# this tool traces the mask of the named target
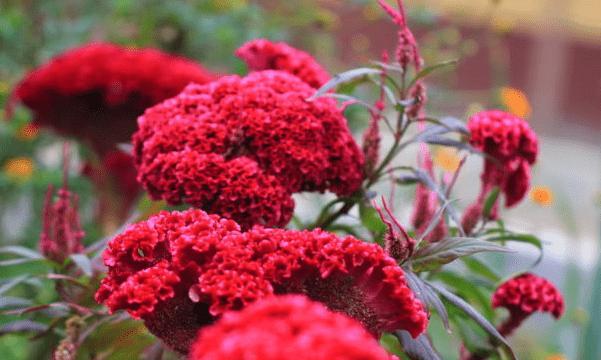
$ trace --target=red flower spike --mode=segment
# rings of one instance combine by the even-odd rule
[[[178,93],[190,82],[206,83],[215,77],[199,65],[186,59],[169,55],[154,49],[130,49],[107,43],[93,43],[69,50],[55,57],[51,61],[29,73],[16,87],[12,96],[12,102],[19,101],[23,103],[34,112],[34,124],[49,127],[60,133],[87,141],[101,154],[113,149],[117,143],[127,142],[136,128],[136,119],[146,108]]]
[[[494,308],[503,307],[508,309],[510,316],[503,325],[499,329],[500,333],[506,336],[510,335],[528,316],[535,312],[549,312],[557,319],[561,317],[564,311],[564,303],[563,296],[555,286],[547,280],[530,273],[525,273],[509,280],[500,285],[494,293],[492,299],[492,305]]]
[[[139,180],[154,199],[163,199],[172,204],[186,203],[235,220],[246,229],[256,224],[271,226],[283,226],[287,224],[295,207],[291,195],[296,192],[330,190],[340,195],[349,195],[360,187],[363,177],[362,171],[363,157],[352,137],[342,114],[332,99],[320,98],[310,102],[306,100],[315,91],[296,77],[284,72],[267,70],[244,77],[228,76],[203,86],[190,85],[179,95],[147,110],[139,119],[139,131],[134,134],[133,141]]]
[[[251,71],[272,70],[278,70],[287,72],[298,77],[312,87],[316,89],[325,84],[330,78],[328,72],[309,54],[305,52],[294,48],[283,42],[274,42],[264,39],[256,39],[243,44],[236,52],[236,56],[245,61]]]
[[[96,295],[97,301],[105,303],[111,311],[126,309],[132,316],[142,318],[149,329],[169,346],[185,354],[198,329],[211,323],[228,311],[241,309],[257,300],[276,294],[301,293],[314,300],[322,302],[331,310],[343,312],[361,322],[374,335],[398,329],[406,329],[415,337],[424,331],[428,320],[423,305],[419,302],[406,284],[403,271],[379,246],[361,241],[351,237],[341,238],[321,230],[303,231],[264,228],[257,226],[243,233],[237,223],[192,209],[182,212],[162,212],[146,221],[132,225],[123,233],[112,240],[104,254],[104,260],[109,270]]]
[[[227,313],[216,323],[201,330],[190,351],[189,360],[219,360],[223,359],[236,360],[254,359],[269,360],[291,359],[304,360],[392,360],[398,358],[387,353],[369,333],[358,322],[341,314],[330,311],[320,303],[313,302],[301,295],[289,295],[265,298],[238,312]]]
[[[538,141],[536,135],[527,122],[511,114],[497,110],[490,110],[474,114],[468,121],[468,127],[471,133],[470,144],[493,159],[485,159],[484,170],[481,176],[482,184],[481,194],[488,193],[493,187],[498,186],[505,196],[505,207],[512,207],[522,200],[529,188],[530,182],[530,166],[535,163],[538,152]]]
[[[417,184],[416,189],[413,210],[411,217],[411,221],[417,235],[422,235],[428,228],[433,220],[439,206],[439,202],[438,195],[421,182]],[[433,162],[428,147],[421,143],[420,151],[418,155],[418,162],[421,168],[428,173],[431,178],[434,178]],[[439,220],[436,226],[425,238],[426,241],[435,242],[442,240],[447,235],[448,231],[447,226],[443,218]]]
[[[388,230],[384,238],[384,242],[386,253],[397,261],[401,263],[412,255],[417,241],[410,237],[402,226],[394,216],[388,205],[383,195],[381,199],[386,214],[384,214],[381,208],[374,203],[373,204],[374,208],[378,213],[383,222],[387,226]]]
[[[42,218],[43,222],[39,245],[41,253],[46,257],[59,263],[63,263],[68,256],[74,253],[79,253],[83,251],[83,246],[81,241],[85,234],[81,228],[78,211],[78,195],[71,193],[68,189],[68,147],[65,143],[63,159],[64,165],[63,184],[62,188],[58,190],[58,199],[53,203],[54,191],[53,186],[49,184],[45,199]]]

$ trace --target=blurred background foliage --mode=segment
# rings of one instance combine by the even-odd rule
[[[191,58],[220,73],[244,73],[244,65],[233,56],[234,50],[245,41],[259,37],[288,41],[312,53],[333,72],[377,59],[385,48],[390,49],[395,40],[395,30],[373,0],[311,0],[301,1],[193,0],[166,1],[154,0],[0,0],[0,108],[4,108],[13,86],[28,71],[68,48],[92,41],[109,41],[132,47],[154,47]],[[568,190],[558,185],[568,175],[562,172],[560,180],[549,176],[552,172],[542,169],[535,176],[535,182],[542,185],[533,189],[530,203],[523,206],[514,219],[528,230],[545,232],[545,228],[552,218],[555,225],[546,232],[554,242],[568,243],[540,265],[542,273],[551,271],[565,291],[569,311],[554,333],[546,332],[544,320],[525,327],[514,340],[517,351],[526,359],[600,359],[601,319],[601,264],[596,264],[599,245],[599,205],[586,204],[597,213],[592,247],[576,245],[578,252],[589,256],[585,266],[572,256],[560,254],[570,248],[570,235],[586,233],[579,222],[583,211]],[[462,59],[459,71],[449,71],[436,76],[430,84],[430,110],[439,113],[451,113],[462,118],[484,107],[493,106],[500,107],[527,118],[534,112],[533,122],[543,135],[552,124],[543,125],[536,115],[538,101],[531,102],[509,71],[517,66],[508,47],[512,40],[511,22],[504,17],[485,16],[484,25],[464,27],[444,16],[445,7],[434,7],[423,1],[408,1],[407,5],[413,28],[418,36],[426,64],[432,64],[451,59]],[[43,198],[48,184],[61,184],[61,137],[29,126],[30,113],[19,107],[11,121],[4,121],[5,113],[0,111],[0,245],[19,244],[35,248],[39,238]],[[88,245],[104,235],[94,223],[95,200],[89,180],[79,175],[81,164],[76,154],[71,164],[70,187],[81,197],[81,212]],[[40,349],[51,345],[17,336],[0,336],[0,354],[7,359],[37,359]],[[479,87],[470,86],[467,75],[475,68],[469,59],[478,59],[484,48],[489,55],[490,85]],[[433,332],[445,359],[457,359],[457,342],[434,320]],[[138,324],[125,322],[121,326],[129,327],[128,336],[116,342],[126,350],[133,340],[146,347],[151,340]],[[348,113],[353,131],[364,129],[367,118],[365,113],[351,107]],[[440,274],[440,281],[453,283],[459,294],[477,279],[453,279],[450,274]],[[549,150],[543,145],[542,167],[555,168],[553,156],[564,153],[561,147]],[[437,167],[451,166],[458,161],[453,154],[435,149]],[[33,297],[40,303],[51,301],[50,294],[42,293],[18,294]],[[595,171],[601,162],[596,154],[588,161],[589,171]],[[19,266],[0,275],[5,280],[19,272]],[[491,311],[485,299],[470,299],[481,304],[481,311]],[[131,359],[131,354],[117,350],[113,358]],[[472,169],[473,182],[463,180],[468,188],[477,182],[477,170]],[[107,336],[117,330],[105,324],[106,329],[99,333]],[[594,173],[591,180],[601,187],[601,174]],[[399,194],[400,202],[409,202],[410,192]],[[516,264],[504,264],[502,258],[498,258],[499,270]],[[578,187],[578,181],[566,183],[571,187]],[[587,192],[586,199],[594,199],[594,193]],[[490,0],[491,10],[499,2]]]

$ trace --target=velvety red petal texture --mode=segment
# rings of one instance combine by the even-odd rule
[[[564,303],[563,296],[555,286],[547,280],[530,273],[526,273],[511,279],[500,285],[493,295],[492,302],[493,307],[503,307],[508,309],[511,313],[515,313],[528,315],[535,312],[550,312],[555,318],[559,318],[564,312]]]
[[[397,358],[389,354],[379,346],[377,340],[364,329],[361,324],[341,314],[332,312],[322,305],[299,295],[288,295],[265,298],[238,312],[229,312],[215,324],[201,330],[190,351],[189,360],[243,360],[250,359],[273,360],[289,359],[306,360],[392,360]]]
[[[101,153],[112,150],[116,143],[127,142],[136,128],[136,119],[146,108],[178,93],[190,82],[205,83],[216,77],[198,64],[186,59],[166,54],[154,49],[131,49],[107,43],[93,43],[61,53],[46,64],[32,71],[18,84],[13,94],[13,100],[22,102],[34,112],[34,120],[36,124],[49,127],[63,134],[83,139],[91,143],[95,149]]]
[[[325,84],[330,78],[328,73],[310,54],[292,47],[284,42],[272,42],[266,39],[256,39],[246,43],[236,51],[236,55],[244,61],[252,71],[269,70],[279,70],[287,72],[298,77],[314,88],[318,88]]]
[[[471,135],[470,141],[471,145],[489,155],[497,161],[485,159],[485,168],[482,176],[483,186],[487,191],[496,186],[500,187],[506,198],[506,206],[510,207],[521,201],[527,192],[530,182],[530,166],[535,163],[538,152],[538,143],[537,136],[526,121],[511,114],[498,110],[490,110],[478,113],[469,118],[468,125]]]
[[[398,329],[405,329],[415,337],[424,331],[428,321],[425,309],[408,287],[402,269],[378,245],[364,242],[352,237],[342,238],[322,230],[304,231],[265,228],[257,226],[243,233],[234,221],[207,214],[201,210],[192,209],[182,212],[162,212],[146,221],[132,225],[123,233],[112,240],[104,254],[104,260],[109,270],[96,295],[97,301],[105,303],[112,312],[121,309],[129,311],[132,316],[142,318],[149,329],[171,347],[185,354],[197,330],[210,323],[227,311],[241,309],[257,300],[276,294],[303,294],[314,300],[322,302],[331,310],[342,312],[359,321],[374,335]]]
[[[235,220],[245,229],[257,224],[271,226],[283,226],[288,223],[294,208],[291,196],[294,192],[330,190],[340,195],[351,194],[360,187],[363,177],[362,171],[363,157],[351,135],[343,115],[332,99],[305,100],[315,91],[296,77],[282,71],[262,71],[243,77],[227,76],[206,85],[190,85],[179,95],[149,109],[139,119],[139,128],[133,138],[139,180],[154,199],[163,199],[172,204],[186,203]]]

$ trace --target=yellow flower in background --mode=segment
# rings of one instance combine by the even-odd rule
[[[500,92],[501,100],[507,111],[523,119],[529,118],[531,111],[531,107],[527,97],[525,93],[518,89],[509,87],[503,87]]]
[[[537,185],[539,186],[533,186],[530,192],[530,199],[535,203],[542,206],[549,206],[553,204],[554,200],[554,195],[552,190],[547,186],[543,186]]]
[[[17,181],[25,181],[31,178],[34,171],[35,167],[34,163],[32,159],[27,157],[16,157],[7,160],[3,167],[3,172],[10,178]]]
[[[4,81],[0,81],[0,93],[3,94],[8,92],[10,88],[9,84],[8,83]]]
[[[460,157],[459,157],[456,149],[444,147],[438,149],[435,153],[433,160],[434,164],[442,169],[447,172],[454,173],[458,168],[461,161]]]
[[[554,354],[546,356],[545,360],[567,360],[567,357],[565,355],[561,354]]]
[[[25,141],[29,141],[35,139],[38,135],[39,131],[38,127],[32,124],[28,124],[24,126],[23,126],[17,130],[15,136],[18,140]]]

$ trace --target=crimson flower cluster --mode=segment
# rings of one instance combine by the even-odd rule
[[[178,93],[190,82],[206,83],[215,77],[199,65],[186,59],[169,55],[154,49],[130,49],[107,43],[93,43],[64,52],[46,64],[32,71],[16,87],[13,94],[13,101],[21,101],[34,112],[34,123],[52,128],[60,133],[88,141],[101,154],[112,149],[116,143],[128,141],[136,126],[136,119],[146,108]]]
[[[143,319],[149,330],[175,350],[185,354],[200,328],[213,322],[227,311],[241,309],[259,299],[276,294],[303,294],[314,300],[322,302],[331,310],[341,312],[359,321],[374,335],[403,328],[416,337],[425,330],[428,318],[423,306],[408,287],[402,269],[379,246],[350,237],[340,238],[323,230],[303,231],[264,228],[257,225],[244,233],[234,221],[207,214],[203,210],[191,209],[183,212],[162,212],[142,222],[134,224],[110,242],[104,254],[104,261],[109,270],[96,295],[97,301],[105,303],[112,312],[124,308],[134,317]]]
[[[545,279],[530,273],[525,273],[509,280],[504,283],[497,289],[493,295],[492,301],[493,307],[502,307],[507,308],[510,312],[517,313],[531,314],[535,312],[550,312],[555,318],[559,318],[563,314],[564,308],[564,303],[562,295],[559,291],[552,283]]]
[[[514,330],[518,328],[525,319],[535,312],[549,312],[557,319],[564,313],[564,302],[562,294],[552,283],[545,279],[530,273],[526,273],[508,280],[500,285],[494,293],[492,299],[492,304],[494,308],[502,307],[508,309],[509,313],[509,318],[499,327],[499,332],[505,336],[509,336]]]
[[[267,298],[250,305],[242,311],[227,313],[215,324],[201,330],[190,351],[189,360],[216,360],[227,359],[234,360],[255,359],[272,360],[287,359],[312,360],[392,360],[397,358],[388,354],[368,332],[357,322],[341,314],[331,312],[320,303],[313,302],[301,295],[287,295]]]
[[[251,71],[270,70],[279,70],[287,72],[298,77],[314,88],[318,88],[325,84],[330,78],[329,74],[311,55],[301,50],[294,48],[283,42],[274,42],[264,39],[256,39],[246,43],[236,51],[236,55],[244,61],[245,61]]]
[[[538,143],[537,136],[526,121],[511,114],[498,110],[490,110],[474,114],[468,121],[468,128],[471,134],[470,144],[492,158],[485,160],[484,170],[481,176],[483,190],[487,192],[497,185],[505,196],[507,208],[513,206],[523,199],[528,190],[530,183],[530,166],[535,163],[538,152]]]
[[[227,76],[206,85],[189,85],[181,94],[149,109],[139,119],[139,129],[133,136],[134,151],[139,180],[154,199],[163,199],[172,204],[186,203],[237,221],[245,228],[258,224],[272,226],[282,226],[288,223],[295,206],[291,196],[294,192],[330,190],[340,195],[349,195],[361,186],[363,157],[349,130],[344,117],[333,99],[323,98],[307,101],[315,90],[298,78],[285,72],[267,70],[253,73],[245,77]]]

